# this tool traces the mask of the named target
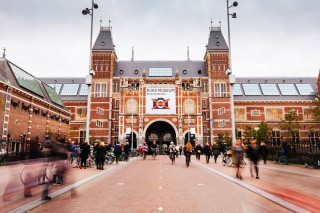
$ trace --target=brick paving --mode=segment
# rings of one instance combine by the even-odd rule
[[[235,177],[235,169],[222,166],[220,157],[215,165],[212,158],[210,164],[206,164],[203,155],[200,161],[193,159],[194,161],[189,168],[185,167],[183,157],[178,158],[175,165],[171,165],[168,156],[160,156],[155,160],[151,160],[149,155],[146,161],[138,158],[128,163],[122,162],[118,165],[114,164],[105,169],[116,168],[111,171],[101,171],[94,168],[83,170],[73,168],[69,170],[66,181],[62,186],[50,186],[50,193],[55,192],[78,181],[98,175],[102,175],[46,203],[40,203],[41,186],[34,188],[32,198],[23,199],[23,187],[17,176],[22,165],[17,165],[5,167],[0,167],[0,193],[4,190],[6,184],[11,180],[16,187],[16,192],[11,201],[0,202],[0,212],[7,212],[32,201],[43,204],[30,212],[42,212],[50,210],[50,212],[288,212],[290,211],[232,182],[196,165],[196,163],[200,163],[208,168],[221,172],[231,177]],[[243,170],[243,182],[249,184],[305,209],[311,212],[318,212],[320,208],[320,196],[318,192],[319,186],[320,170],[311,169],[300,166],[283,166],[268,161],[268,165],[260,165],[260,179],[251,178],[248,164]]]
[[[29,212],[44,212],[50,210],[50,212],[148,212],[191,212],[195,213],[200,212],[288,212],[290,211],[219,176],[212,173],[207,170],[192,163],[189,168],[185,168],[184,158],[178,158],[175,165],[171,165],[168,156],[160,156],[154,161],[148,156],[147,160],[137,159],[124,165],[118,165],[119,168],[105,174],[85,184],[78,187],[75,193],[68,192]]]

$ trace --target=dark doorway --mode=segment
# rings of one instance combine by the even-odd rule
[[[195,134],[190,134],[190,132],[189,132],[185,134],[185,145],[190,139],[190,141],[193,147],[194,145],[195,147]]]
[[[159,146],[159,153],[162,154],[166,154],[166,151],[169,146],[170,142],[173,141],[176,145],[176,136],[174,128],[168,123],[163,121],[159,121],[154,123],[149,126],[146,132],[146,141],[149,147],[150,147],[153,141],[156,141]]]
[[[133,147],[134,149],[137,148],[137,143],[136,134],[133,132],[130,133],[132,134],[127,134],[126,137],[126,142],[129,142],[130,148]],[[132,147],[132,143],[133,141],[133,145]]]

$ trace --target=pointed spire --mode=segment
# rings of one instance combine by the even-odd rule
[[[3,53],[3,58],[5,58],[6,54],[5,52],[6,50],[4,46]]]
[[[111,20],[109,18],[109,28],[111,31]]]
[[[187,48],[187,61],[190,61],[189,52],[189,45]]]
[[[102,19],[100,19],[100,30],[102,26]]]
[[[134,47],[132,47],[132,56],[131,60],[133,63],[134,59]]]

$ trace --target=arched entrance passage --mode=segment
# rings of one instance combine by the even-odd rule
[[[172,125],[167,122],[163,121],[157,121],[153,123],[147,128],[145,137],[149,147],[150,147],[152,143],[154,140],[158,143],[161,155],[162,154],[163,154],[170,143],[172,140],[176,145],[176,133]]]

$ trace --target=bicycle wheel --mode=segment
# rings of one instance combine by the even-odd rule
[[[227,166],[232,167],[233,162],[232,161],[231,157],[228,157],[227,160]]]
[[[74,157],[72,160],[71,164],[72,168],[78,168],[80,165],[80,158],[78,157]]]
[[[37,171],[35,168],[29,165],[25,166],[20,170],[20,178],[21,182],[25,185],[31,185],[36,184],[36,183],[38,179],[39,175]]]
[[[318,159],[314,159],[312,162],[312,166],[316,169],[319,167],[318,162],[319,164]]]
[[[222,165],[225,166],[227,161],[226,156],[223,156],[222,161]]]
[[[285,157],[284,156],[280,156],[278,161],[280,165],[281,164],[285,164]]]

